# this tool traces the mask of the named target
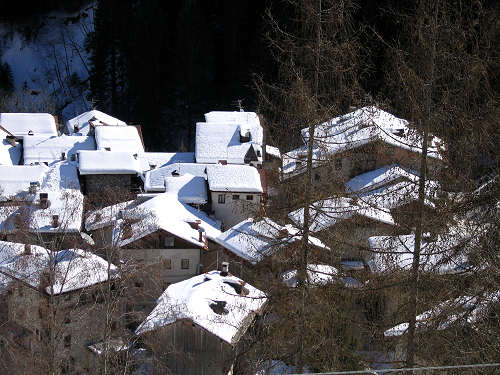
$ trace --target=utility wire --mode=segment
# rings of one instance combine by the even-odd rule
[[[482,363],[480,364],[459,365],[447,366],[440,366],[422,367],[408,368],[388,369],[376,370],[372,369],[368,370],[341,371],[326,372],[316,373],[302,373],[290,374],[293,375],[339,375],[362,374],[382,374],[394,372],[424,371],[433,370],[460,369],[470,368],[493,367],[500,367],[500,363]]]

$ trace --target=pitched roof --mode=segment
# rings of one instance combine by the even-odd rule
[[[38,163],[59,161],[63,152],[65,153],[65,159],[66,157],[69,161],[73,155],[76,155],[79,150],[96,150],[96,145],[93,137],[81,136],[72,136],[63,135],[59,136],[53,136],[48,138],[45,136],[23,136],[23,154],[24,164],[27,165]]]
[[[262,309],[267,299],[263,292],[233,276],[223,276],[217,271],[213,271],[196,276],[184,281],[170,285],[158,299],[156,307],[141,325],[137,328],[136,333],[140,334],[171,324],[180,319],[189,319],[195,324],[210,332],[231,345],[235,344],[246,330],[251,321],[249,317]],[[246,293],[245,297],[239,294],[236,290],[243,288]],[[219,304],[220,310],[216,309]]]
[[[374,106],[365,107],[333,119],[315,127],[315,138],[313,150],[313,165],[318,165],[328,160],[331,156],[372,142],[379,141],[413,152],[422,153],[422,136],[415,130],[409,127],[407,121],[396,117]],[[302,164],[298,161],[301,156],[307,155],[308,149],[307,144],[309,140],[309,129],[305,128],[300,132],[306,144],[283,155],[283,173],[294,175],[304,172]],[[437,159],[442,159],[440,152],[442,141],[436,137],[432,137],[429,142],[428,156]]]
[[[419,177],[419,173],[417,172],[401,166],[397,164],[391,164],[393,165],[388,165],[369,172],[363,173],[349,180],[346,185],[348,192],[362,192],[375,189],[399,179],[405,179],[418,184]]]
[[[207,171],[209,190],[214,191],[242,192],[257,193],[262,193],[263,191],[259,174],[256,168],[244,165],[211,165],[207,166]]]
[[[120,220],[115,227],[113,235],[113,243],[120,246],[124,246],[160,229],[162,229],[198,247],[205,247],[205,241],[199,241],[199,232],[189,224],[201,220],[200,228],[202,228],[207,239],[213,240],[220,235],[220,223],[210,218],[207,214],[179,201],[176,194],[164,193],[156,196],[139,205],[130,209],[121,210],[123,219],[128,219],[134,221],[131,225],[131,237],[126,236],[123,229],[124,222]]]
[[[43,274],[48,270],[54,273],[53,285],[44,285],[44,292],[56,295],[98,284],[116,276],[116,267],[95,254],[78,249],[70,249],[54,252],[48,249],[34,245],[29,246],[29,254],[25,254],[26,244],[0,241],[0,268],[1,272],[0,281],[1,287],[5,287],[15,279],[22,281],[35,288],[39,288],[43,280]]]
[[[133,126],[100,126],[95,129],[95,137],[97,148],[97,150],[103,150],[123,152],[127,152],[134,154],[144,153],[144,148],[137,128]]]
[[[91,127],[90,122],[95,126],[127,126],[126,123],[102,112],[97,110],[92,110],[81,114],[67,121],[67,129],[69,134],[73,134],[74,132],[75,125],[78,126],[78,133],[83,135],[87,135]]]
[[[18,199],[27,194],[30,186],[30,182],[37,182],[41,184],[44,176],[48,168],[44,165],[25,166],[23,165],[0,165],[0,201],[13,197]]]
[[[332,226],[343,220],[351,218],[356,215],[362,216],[376,221],[390,225],[395,225],[394,220],[388,209],[374,207],[366,203],[361,200],[355,201],[350,198],[341,197],[339,198],[332,198],[318,201],[313,203],[310,208],[310,215],[311,219],[310,230],[313,232],[319,232]],[[289,213],[288,217],[299,227],[303,225],[304,207]]]
[[[92,151],[82,150],[78,152],[78,168],[81,175],[102,174],[130,174],[135,175],[143,170],[139,159],[130,152],[124,151],[106,151],[100,150]]]
[[[14,146],[8,142],[6,137],[10,135],[7,131],[2,130],[0,125],[0,165],[16,165],[20,163],[22,152],[22,146],[18,141]]]
[[[0,125],[13,135],[19,137],[27,135],[31,131],[33,135],[52,136],[57,136],[58,134],[55,119],[53,115],[45,113],[0,113]]]
[[[182,175],[187,174],[207,179],[207,171],[206,171],[208,164],[190,163],[174,163],[150,170],[140,175],[143,180],[145,192],[165,192],[165,179],[176,174]]]
[[[207,122],[196,123],[196,137],[195,152],[196,162],[201,163],[217,163],[221,160],[225,160],[230,164],[246,164],[245,157],[248,153],[252,153],[251,147],[257,162],[262,160],[263,130],[258,117],[254,112],[211,112],[204,115]],[[250,135],[250,140],[242,142],[240,136]]]
[[[251,217],[235,225],[219,235],[215,240],[219,244],[236,255],[248,261],[253,264],[260,262],[264,257],[272,255],[284,246],[302,239],[300,231],[290,225],[282,226],[268,218],[264,218],[256,222]],[[329,248],[318,239],[310,236],[309,243],[317,247],[329,250]]]

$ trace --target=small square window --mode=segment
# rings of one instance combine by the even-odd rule
[[[172,264],[171,259],[164,259],[163,261],[163,265],[165,268],[166,269],[172,269]]]
[[[339,159],[335,159],[335,169],[337,170],[341,170],[342,168],[342,159],[338,158]]]
[[[370,159],[366,161],[366,166],[368,170],[374,170],[376,167],[376,160],[374,159]]]
[[[247,195],[246,198],[246,200],[250,201],[253,200],[253,195]]]
[[[64,337],[64,347],[68,348],[71,347],[71,335],[68,335]]]
[[[233,195],[232,198],[234,200],[239,200],[240,198],[240,196],[238,195]]]
[[[225,202],[225,195],[223,194],[219,194],[218,197],[218,203],[220,204],[224,204]]]
[[[314,179],[316,181],[320,181],[321,177],[320,178],[320,174],[316,173],[315,172]]]
[[[181,259],[181,269],[189,269],[189,259]]]
[[[165,247],[169,248],[170,247],[174,247],[175,242],[175,238],[172,236],[166,236],[164,241]]]

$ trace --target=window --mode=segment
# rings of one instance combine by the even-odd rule
[[[367,171],[368,170],[374,170],[376,167],[376,159],[368,159],[366,162]]]
[[[338,158],[336,159],[335,160],[335,169],[337,170],[341,170],[342,168],[342,159]]]
[[[239,200],[240,196],[238,195],[233,195],[232,198],[234,200]]]
[[[165,268],[166,269],[172,269],[172,264],[171,259],[164,259],[163,261],[163,265]]]
[[[165,247],[174,247],[175,242],[175,238],[172,236],[166,236],[164,242]]]
[[[181,269],[189,269],[189,259],[181,259]]]
[[[218,203],[220,204],[224,204],[225,202],[225,195],[223,194],[219,194],[218,197]]]
[[[71,335],[68,335],[64,337],[64,347],[68,348],[71,347]]]
[[[246,200],[251,201],[253,200],[253,195],[247,195],[246,198]]]
[[[318,180],[319,182],[321,178],[319,174],[317,173],[315,173],[314,178],[314,180],[318,182]]]

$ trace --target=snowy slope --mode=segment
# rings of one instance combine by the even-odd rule
[[[35,99],[43,94],[56,94],[57,100],[56,106],[61,107],[69,102],[63,111],[64,118],[69,118],[88,109],[89,105],[85,97],[85,93],[78,89],[75,84],[70,84],[71,77],[77,77],[80,82],[87,80],[88,76],[88,57],[83,47],[86,35],[93,30],[93,1],[89,1],[80,11],[73,13],[67,13],[60,11],[51,12],[31,21],[29,25],[0,23],[0,50],[2,54],[2,61],[8,63],[12,70],[15,88],[19,89],[25,86]],[[26,30],[31,30],[29,38]]]

